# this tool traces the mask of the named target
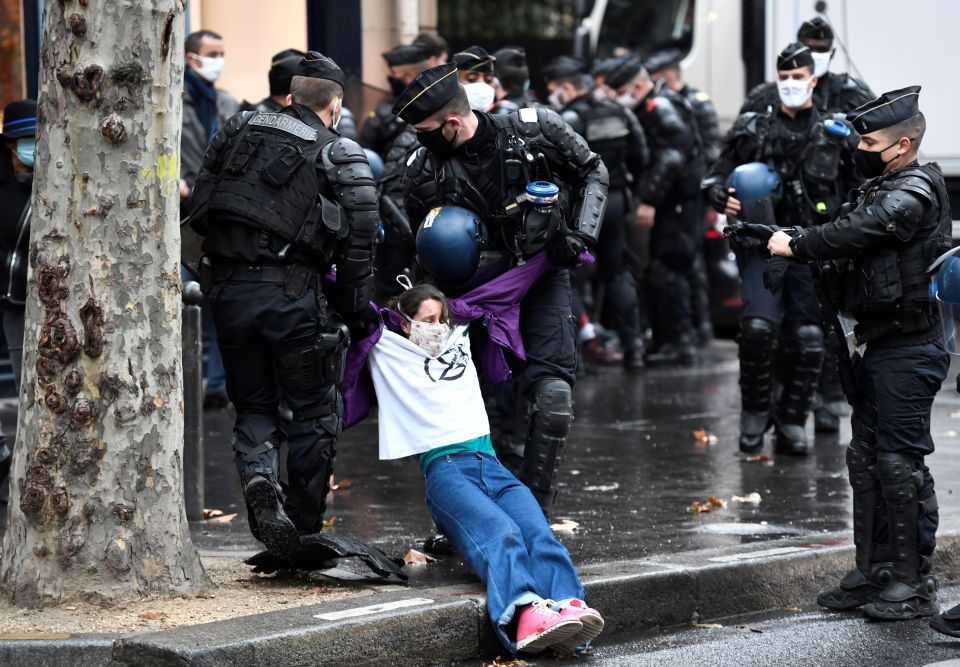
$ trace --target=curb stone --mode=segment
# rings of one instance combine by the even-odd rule
[[[199,625],[127,636],[73,635],[65,638],[0,640],[0,664],[54,667],[142,665],[169,666],[290,667],[327,664],[371,664],[436,665],[503,654],[486,617],[484,597],[479,584],[385,592],[381,595],[289,609]],[[833,584],[852,566],[854,549],[847,531],[763,542],[579,567],[589,603],[602,611],[616,609],[616,615],[606,612],[605,643],[635,632],[771,609],[809,605],[818,590]],[[942,582],[960,581],[960,522],[940,530],[935,568]]]

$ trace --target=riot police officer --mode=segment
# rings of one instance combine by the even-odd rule
[[[379,105],[369,113],[360,131],[359,142],[365,148],[371,149],[382,157],[386,157],[390,144],[407,126],[392,113],[394,100],[415,77],[427,68],[430,55],[426,46],[416,43],[408,45],[399,45],[381,54],[389,67],[387,79],[390,86],[393,98]]]
[[[241,105],[241,110],[252,110],[271,113],[279,111],[287,105],[286,99],[290,92],[290,83],[297,70],[300,62],[306,54],[302,51],[295,49],[287,49],[274,55],[271,60],[271,64],[268,74],[269,96],[254,104],[244,101]],[[354,140],[358,137],[356,124],[353,114],[347,107],[343,107],[337,131],[343,136]]]
[[[527,360],[517,379],[517,392],[529,402],[529,422],[522,479],[532,490],[546,513],[556,496],[555,478],[572,417],[572,387],[576,373],[575,323],[572,316],[569,268],[577,265],[582,252],[594,247],[599,234],[607,195],[607,171],[600,157],[552,110],[526,108],[510,114],[492,115],[471,109],[453,62],[426,71],[396,100],[395,113],[416,128],[421,147],[406,168],[404,197],[410,221],[422,221],[431,209],[449,203],[476,211],[489,229],[488,246],[519,263],[545,248],[556,267],[538,279],[520,305],[520,329]],[[559,187],[559,203],[548,218],[523,215],[522,201],[529,185],[537,181],[550,181]]]
[[[631,189],[640,179],[648,157],[646,142],[642,129],[631,111],[611,101],[600,101],[592,95],[593,81],[580,59],[562,56],[549,63],[543,72],[551,102],[571,128],[585,138],[590,149],[601,156],[609,174],[609,186],[607,206],[597,245],[597,273],[603,287],[603,302],[599,310],[602,317],[612,324],[620,337],[624,365],[627,370],[637,370],[643,366],[643,345],[639,330],[639,315],[636,288],[626,266],[625,239],[628,212],[633,213]]]
[[[853,182],[849,158],[854,142],[852,131],[837,118],[824,119],[814,106],[811,97],[817,79],[813,75],[814,61],[809,47],[793,42],[779,54],[777,62],[781,98],[776,112],[741,113],[725,138],[720,159],[712,166],[703,186],[708,201],[720,212],[735,216],[741,213],[740,202],[725,183],[736,166],[755,161],[766,163],[779,177],[784,191],[774,209],[776,225],[805,227],[829,221],[842,202],[842,195]],[[775,424],[777,452],[804,456],[810,448],[804,427],[811,408],[824,352],[824,343],[818,299],[809,267],[800,264],[787,267],[781,291],[773,295],[764,285],[765,260],[758,251],[741,249],[736,252],[742,283],[743,307],[739,340],[742,405],[739,447],[743,453],[754,453],[762,449],[764,433]],[[774,412],[772,406],[775,350],[781,327],[783,331],[782,355],[786,355],[781,397]]]
[[[254,536],[276,554],[289,556],[299,547],[299,534],[320,532],[337,440],[342,425],[342,403],[338,389],[350,336],[343,322],[356,329],[375,314],[369,306],[373,241],[378,223],[375,185],[363,150],[354,142],[335,132],[342,105],[344,73],[333,61],[313,51],[303,58],[291,83],[290,105],[276,113],[246,111],[235,116],[215,138],[205,157],[196,190],[198,231],[205,236],[203,247],[208,259],[200,274],[212,301],[227,377],[228,393],[238,412],[232,442]],[[293,413],[286,427],[288,480],[285,497],[278,482],[279,447],[283,433],[277,408],[281,400]],[[336,286],[329,306],[320,280],[335,262],[337,270]]]
[[[810,48],[814,63],[814,74],[817,78],[817,84],[813,94],[814,106],[822,113],[846,113],[866,103],[875,97],[869,87],[862,81],[851,76],[847,73],[833,73],[829,71],[829,66],[835,52],[833,28],[821,17],[817,16],[802,23],[798,30],[797,41]],[[754,87],[748,94],[747,98],[741,108],[740,113],[751,111],[760,112],[778,107],[779,102],[776,82],[765,82]]]
[[[490,112],[496,114],[510,113],[525,107],[532,107],[536,106],[535,100],[529,95],[529,71],[524,48],[517,46],[507,46],[494,53],[495,60],[494,69],[495,76],[500,86],[498,98]]]
[[[638,57],[625,57],[605,75],[605,83],[618,93],[617,101],[635,113],[644,131],[650,151],[650,163],[636,189],[638,204],[635,220],[639,227],[650,230],[649,251],[650,261],[644,276],[647,312],[654,334],[654,349],[648,350],[645,359],[648,364],[692,365],[696,359],[695,339],[692,322],[692,298],[688,272],[694,264],[697,244],[693,237],[699,233],[702,208],[699,196],[699,182],[705,170],[696,125],[685,103],[664,87],[653,83]]]
[[[643,64],[654,81],[663,81],[666,88],[675,93],[685,102],[696,122],[705,164],[710,165],[719,157],[720,151],[719,121],[715,107],[708,93],[691,86],[683,80],[680,64],[682,53],[676,49],[670,49],[654,55]],[[703,235],[699,233],[692,236],[697,246],[694,264],[688,273],[691,283],[692,316],[700,344],[704,344],[713,338],[713,330],[710,313],[709,282],[703,248]],[[707,211],[705,206],[699,218],[703,221]]]
[[[916,155],[925,131],[925,119],[918,106],[919,85],[885,93],[847,116],[860,137],[855,159],[867,181],[858,189],[855,202],[844,206],[838,218],[829,224],[800,230],[794,237],[779,231],[771,237],[767,248],[774,254],[806,260],[828,260],[839,271],[838,290],[831,290],[840,310],[851,312],[856,319],[855,338],[867,350],[855,365],[856,383],[853,399],[853,436],[846,454],[853,494],[856,567],[834,589],[819,594],[818,603],[832,609],[852,609],[861,606],[866,617],[883,620],[900,620],[936,614],[936,582],[929,570],[939,518],[933,480],[923,458],[935,450],[929,427],[932,402],[947,374],[949,362],[940,325],[940,315],[930,300],[926,267],[942,252],[950,248],[951,216],[943,174],[935,163],[920,165]]]

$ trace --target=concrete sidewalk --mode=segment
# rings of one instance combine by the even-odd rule
[[[393,664],[414,665],[444,665],[464,660],[492,657],[506,653],[493,636],[479,583],[437,587],[386,588],[361,600],[350,599],[158,632],[120,636],[92,635],[0,639],[0,664],[13,665],[89,667],[113,665],[200,666],[229,665],[233,667]],[[832,585],[852,566],[853,548],[846,533],[828,533],[814,541],[793,538],[596,564],[581,568],[589,602],[603,612],[608,623],[599,641],[609,643],[640,631],[711,620],[753,611],[810,605],[819,589]],[[960,522],[952,522],[943,527],[936,557],[936,572],[942,582],[960,582]]]

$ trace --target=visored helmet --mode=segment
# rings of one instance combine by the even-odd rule
[[[931,274],[930,293],[930,298],[940,312],[945,344],[951,354],[960,355],[960,296],[960,247],[956,247],[940,256],[927,271]]]
[[[467,283],[477,271],[487,240],[487,229],[476,213],[461,207],[449,205],[432,209],[424,219],[417,232],[416,239],[417,258],[422,268],[444,286],[458,286]]]
[[[778,174],[764,162],[752,162],[736,167],[727,179],[727,186],[735,189],[734,197],[741,202],[741,211],[737,218],[745,222],[756,224],[775,224],[774,208],[782,193],[781,181]]]

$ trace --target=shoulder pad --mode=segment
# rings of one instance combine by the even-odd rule
[[[339,137],[328,143],[321,149],[321,157],[325,172],[332,185],[337,186],[345,186],[373,185],[374,181],[366,156],[361,147],[355,141],[345,138]]]
[[[891,185],[894,191],[902,190],[915,195],[923,199],[927,202],[932,203],[936,201],[936,192],[932,183],[922,176],[911,174],[892,182]]]
[[[398,148],[402,150],[406,153],[406,152],[419,144],[416,136],[416,132],[412,129],[412,125],[407,127],[395,138],[388,152],[392,152],[394,149]]]
[[[912,193],[902,190],[894,190],[882,194],[875,204],[878,218],[884,223],[888,232],[899,238],[909,238],[910,230],[916,229],[922,220],[924,213],[924,203]]]
[[[229,136],[234,136],[248,123],[251,118],[259,113],[258,111],[249,110],[247,111],[243,111],[232,116],[224,126],[225,133]]]
[[[535,115],[540,122],[536,124],[527,121],[521,125],[521,130],[525,132],[528,136],[533,136],[542,128],[543,134],[552,135],[563,132],[566,124],[559,114],[552,110],[544,108],[539,109],[531,110],[531,115]],[[524,113],[528,109],[521,109],[518,113],[522,121]]]
[[[358,143],[350,139],[342,137],[338,137],[324,147],[324,153],[328,154],[331,162],[335,164],[342,164],[356,162],[366,162],[367,158],[365,153]]]
[[[565,108],[560,114],[562,119],[573,127],[575,128],[581,125],[582,120],[578,112],[572,108]]]

